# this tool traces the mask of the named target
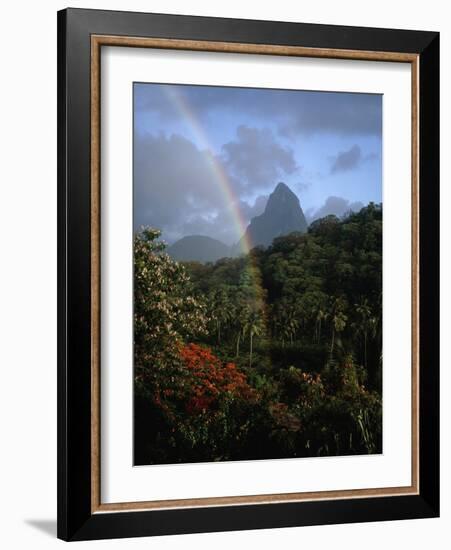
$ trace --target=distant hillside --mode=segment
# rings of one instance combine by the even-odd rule
[[[210,262],[214,262],[221,258],[231,256],[230,247],[220,241],[207,236],[197,235],[183,237],[167,249],[167,253],[173,258],[178,261],[198,261],[203,263]]]

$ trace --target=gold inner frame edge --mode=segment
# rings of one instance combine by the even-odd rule
[[[419,190],[419,55],[410,53],[351,50],[258,44],[118,36],[108,35],[91,35],[91,94],[90,98],[91,116],[91,288],[91,513],[103,513],[124,511],[260,504],[356,498],[381,497],[419,494]],[[412,298],[412,423],[412,477],[410,486],[309,492],[162,500],[135,502],[101,503],[100,448],[100,211],[101,189],[100,158],[101,151],[100,134],[100,86],[101,76],[100,55],[102,46],[130,47],[270,55],[410,63],[412,76],[411,83],[411,168],[412,248],[411,252]]]

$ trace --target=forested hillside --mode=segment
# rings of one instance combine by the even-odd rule
[[[332,215],[313,222],[306,233],[294,233],[275,239],[269,248],[255,248],[246,256],[222,259],[206,264],[196,262],[178,263],[165,253],[157,231],[148,229],[137,235],[135,241],[135,462],[141,464],[381,453],[382,430],[382,206],[371,204],[341,220]]]

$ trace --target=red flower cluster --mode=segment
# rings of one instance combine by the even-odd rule
[[[190,397],[186,405],[187,413],[194,414],[204,412],[215,407],[222,397],[229,397],[239,399],[249,399],[254,396],[254,391],[248,384],[245,375],[239,371],[234,363],[223,364],[220,359],[213,354],[210,349],[194,344],[189,344],[182,347],[180,353],[185,365],[193,376],[193,386],[190,390]]]

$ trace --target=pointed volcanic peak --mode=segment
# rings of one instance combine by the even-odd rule
[[[259,216],[253,218],[246,230],[246,234],[242,238],[247,240],[251,247],[260,246],[270,246],[274,238],[296,232],[306,233],[308,226],[298,198],[285,183],[279,182],[269,197],[264,213]]]

